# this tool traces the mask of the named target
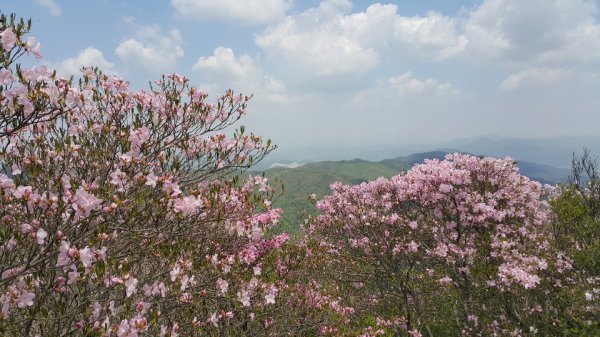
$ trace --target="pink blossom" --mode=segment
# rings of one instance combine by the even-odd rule
[[[217,314],[216,313],[212,313],[208,320],[208,322],[212,324],[214,327],[218,327],[219,318]]]
[[[201,208],[203,204],[201,200],[197,197],[193,196],[187,196],[185,197],[176,199],[174,203],[174,211],[178,213],[180,212],[184,215],[190,215],[196,212],[198,208]]]
[[[412,241],[408,244],[408,250],[412,252],[417,252],[418,250],[419,244],[417,244],[414,240],[410,240]]]
[[[5,319],[7,319],[9,316],[10,305],[11,303],[9,294],[2,294],[0,297],[1,310],[0,311],[0,318]]]
[[[75,204],[73,204],[73,207],[76,211],[78,215],[88,217],[92,211],[99,209],[100,205],[102,204],[102,200],[96,197],[83,189],[83,187],[79,187],[76,192],[75,197]]]
[[[422,337],[422,334],[417,330],[411,330],[407,332],[409,333],[408,334],[412,337]]]
[[[225,295],[227,293],[228,287],[229,285],[227,281],[220,278],[217,281],[217,287],[220,291],[221,295]]]
[[[246,290],[241,290],[241,291],[237,293],[237,298],[242,304],[244,307],[250,306],[250,295],[248,291]]]
[[[71,259],[69,255],[70,246],[68,242],[64,241],[61,241],[60,245],[59,250],[58,260],[56,265],[57,267],[66,266],[70,263]]]
[[[128,321],[126,320],[122,320],[120,324],[118,326],[117,333],[117,337],[137,337],[138,335],[137,331],[134,326],[130,325]]]
[[[438,282],[442,285],[446,285],[451,283],[452,281],[452,279],[450,277],[446,276],[444,277],[439,279]]]
[[[69,285],[76,283],[80,278],[80,274],[76,269],[72,269],[67,275],[68,278],[67,283]]]
[[[7,27],[0,34],[0,41],[4,50],[7,51],[11,50],[14,47],[17,40],[17,36],[12,29],[13,28]]]
[[[25,50],[29,53],[33,54],[37,59],[41,59],[42,58],[41,47],[40,43],[33,37],[29,37],[27,41],[25,46]]]
[[[18,175],[22,173],[22,171],[15,163],[13,166],[12,164],[12,168],[11,166],[13,176]]]
[[[123,191],[123,188],[127,180],[127,174],[123,172],[119,169],[118,169],[113,172],[109,173],[111,178],[110,183],[115,186],[117,186],[119,191]]]
[[[44,229],[41,228],[40,227],[36,233],[36,236],[37,242],[39,245],[43,245],[48,234]]]
[[[275,299],[276,295],[275,293],[269,293],[265,295],[266,304],[273,304],[275,303]]]
[[[17,299],[17,305],[19,308],[23,308],[28,306],[32,306],[34,303],[33,301],[35,297],[35,294],[25,289],[22,289],[20,294],[18,298]]]
[[[14,197],[19,199],[22,198],[27,198],[32,192],[32,187],[30,186],[18,186],[14,193],[13,192]]]
[[[5,190],[10,189],[14,189],[15,187],[14,181],[6,176],[5,174],[0,174],[0,189],[4,189]]]
[[[153,187],[155,187],[157,183],[158,179],[158,177],[154,175],[155,174],[151,172],[151,173],[146,176],[146,178],[145,185]]]
[[[84,247],[86,248],[79,250],[79,259],[84,266],[86,268],[87,268],[91,267],[92,263],[96,261],[95,255],[92,250],[88,247]]]
[[[130,276],[127,279],[125,282],[126,292],[126,296],[129,297],[134,294],[136,293],[137,289],[138,280],[137,279]]]

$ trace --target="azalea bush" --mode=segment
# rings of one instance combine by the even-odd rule
[[[318,243],[327,265],[316,272],[340,287],[345,303],[356,310],[357,320],[373,328],[364,334],[371,335],[390,333],[415,336],[462,335],[482,336],[497,335],[559,335],[569,300],[562,291],[576,282],[570,257],[556,247],[549,224],[551,209],[547,200],[554,191],[519,174],[513,161],[454,154],[442,161],[431,160],[389,180],[384,178],[354,186],[332,184],[332,193],[316,204],[322,213],[313,221],[309,235]]]
[[[23,69],[17,61],[28,53],[41,58],[39,46],[28,34],[30,25],[9,15],[0,16],[0,166],[0,336],[55,336],[76,335],[99,336],[185,336],[202,334],[263,335],[292,329],[281,309],[305,294],[287,290],[284,261],[279,255],[288,235],[266,237],[265,232],[279,221],[280,210],[272,207],[270,200],[274,190],[263,177],[249,177],[242,172],[273,150],[272,144],[233,125],[245,114],[249,97],[228,91],[213,102],[186,78],[176,74],[163,76],[147,90],[132,90],[124,79],[103,74],[99,69],[85,68],[78,83],[60,77],[44,66]]]

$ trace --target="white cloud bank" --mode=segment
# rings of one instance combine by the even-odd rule
[[[212,0],[171,0],[171,4],[175,9],[177,14],[189,18],[199,20],[215,20],[219,19],[235,23],[252,24],[265,24],[275,21],[284,17],[285,13],[291,6],[291,1],[287,0],[222,0],[218,1]]]
[[[499,61],[518,63],[552,63],[582,61],[600,58],[600,26],[596,18],[598,10],[596,3],[589,0],[485,0],[480,6],[470,13],[462,28],[468,40],[467,51],[470,58],[495,62]]]
[[[363,90],[354,97],[354,101],[365,103],[375,101],[384,101],[388,102],[393,101],[407,97],[423,96],[434,97],[451,97],[460,95],[460,90],[445,82],[443,83],[434,79],[429,78],[425,79],[414,78],[410,71],[401,75],[392,77],[380,82],[373,88]]]
[[[600,59],[600,25],[597,19],[598,8],[595,2],[588,0],[486,0],[472,10],[464,10],[455,16],[446,16],[433,11],[421,16],[403,16],[396,5],[372,4],[363,12],[352,12],[352,3],[348,0],[323,0],[319,6],[300,13],[289,15],[283,21],[269,26],[255,38],[256,44],[264,50],[271,61],[284,70],[295,70],[304,76],[320,78],[340,75],[365,73],[380,65],[384,57],[399,57],[400,62],[408,60],[419,63],[435,62],[460,59],[479,64],[519,65],[524,68],[545,66],[573,62],[583,62]]]
[[[115,67],[114,63],[110,62],[106,59],[101,51],[93,47],[89,47],[80,51],[76,56],[65,59],[57,64],[55,66],[58,74],[67,77],[73,75],[78,76],[82,67],[94,66],[99,68],[105,73],[114,75],[118,74]]]
[[[288,99],[285,93],[285,86],[282,81],[278,80],[271,76],[263,74],[262,70],[253,58],[247,54],[242,54],[237,57],[231,48],[223,47],[217,47],[211,56],[200,57],[194,65],[193,70],[199,72],[201,77],[206,81],[205,86],[216,91],[221,91],[229,87],[234,87],[248,94],[253,93],[258,93],[263,96],[272,101],[284,101]]]
[[[177,61],[184,56],[184,52],[181,46],[182,42],[181,32],[175,28],[163,34],[160,27],[156,25],[150,26],[136,26],[133,36],[124,40],[116,47],[115,52],[122,62],[132,67],[140,67],[153,74],[173,72],[176,70]]]
[[[527,88],[533,88],[542,85],[546,85],[558,82],[565,79],[569,76],[570,72],[564,69],[540,68],[530,68],[509,76],[500,84],[498,90],[502,92],[507,92]]]
[[[208,57],[200,57],[193,67],[194,70],[203,71],[217,74],[217,75],[229,77],[237,77],[254,76],[260,72],[253,59],[248,54],[243,54],[238,57],[235,56],[233,51],[231,48],[219,47],[214,50],[213,55]]]
[[[323,77],[347,74],[364,73],[378,66],[384,53],[394,49],[411,55],[415,58],[424,58],[430,60],[439,60],[452,57],[463,51],[467,42],[465,37],[459,34],[457,20],[432,12],[423,17],[405,17],[398,14],[398,7],[394,5],[373,4],[363,12],[351,13],[352,5],[349,0],[325,0],[317,7],[295,15],[288,16],[283,22],[269,27],[255,38],[257,45],[264,49],[273,61],[285,63],[285,69],[298,69],[302,74]]]

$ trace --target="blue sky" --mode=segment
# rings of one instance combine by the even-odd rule
[[[44,62],[66,76],[75,73],[82,65],[95,65],[130,80],[133,87],[141,88],[164,73],[178,72],[191,78],[194,83],[214,96],[229,88],[254,95],[245,124],[251,131],[273,140],[283,148],[296,146],[385,145],[399,146],[410,143],[441,143],[453,139],[488,134],[530,138],[566,135],[600,135],[600,18],[598,2],[585,0],[488,0],[390,1],[308,0],[177,0],[165,1],[85,0],[0,0],[1,11],[33,18],[33,34],[43,44]]]

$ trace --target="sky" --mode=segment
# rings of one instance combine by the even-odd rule
[[[600,2],[585,0],[406,0],[402,1],[298,0],[127,0],[0,0],[0,11],[32,19],[32,33],[42,44],[43,62],[65,76],[76,74],[83,65],[93,65],[129,80],[133,88],[144,88],[163,73],[180,73],[190,78],[193,84],[215,97],[228,89],[254,95],[243,124],[254,133],[270,139],[282,149],[303,146],[330,148],[338,146],[398,146],[411,143],[442,143],[453,139],[493,134],[509,137],[542,138],[569,135],[600,135]]]

